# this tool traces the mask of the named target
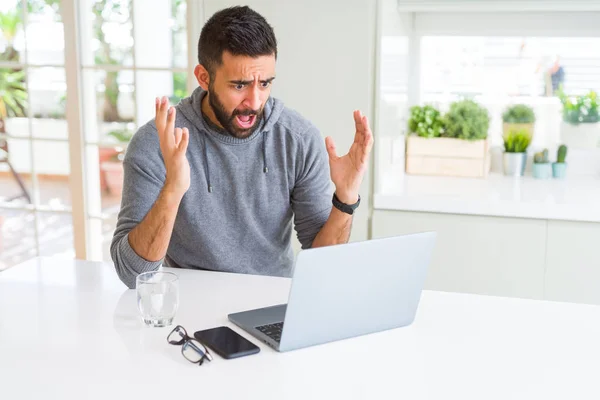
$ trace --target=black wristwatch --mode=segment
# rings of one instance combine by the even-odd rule
[[[355,209],[359,206],[360,202],[360,195],[358,195],[358,200],[355,204],[350,205],[343,203],[339,200],[334,191],[332,202],[334,206],[335,207],[339,210],[346,213],[351,215],[353,214]]]

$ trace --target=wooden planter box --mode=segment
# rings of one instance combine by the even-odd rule
[[[406,173],[418,175],[428,175],[484,178],[488,176],[491,166],[490,147],[489,140],[470,141],[450,138],[425,138],[411,135],[406,138]]]

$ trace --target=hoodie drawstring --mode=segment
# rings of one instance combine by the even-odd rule
[[[205,176],[207,181],[208,187],[208,192],[212,194],[212,187],[210,181],[210,175],[208,159],[208,151],[206,143],[206,133],[202,132],[201,136],[202,136],[204,151],[205,172]]]
[[[266,158],[266,131],[264,131],[263,134],[262,151],[263,149],[263,164],[264,168],[263,169],[264,173],[267,173],[268,171],[267,163]]]
[[[202,133],[202,138],[204,150],[205,176],[208,186],[208,193],[212,193],[213,189],[210,180],[210,174],[208,158],[208,149],[206,143],[206,133]],[[262,146],[263,160],[263,172],[268,174],[268,170],[266,154],[266,131],[264,131],[263,134]]]

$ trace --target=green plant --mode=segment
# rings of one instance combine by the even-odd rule
[[[503,122],[508,123],[535,123],[535,114],[532,108],[524,104],[516,104],[508,107],[505,111],[502,116]]]
[[[0,68],[0,133],[6,133],[6,129],[4,119],[11,117],[20,117],[25,115],[27,104],[27,93],[25,87],[25,72],[17,68]],[[20,9],[16,7],[5,12],[0,12],[0,37],[4,43],[4,49],[0,54],[0,61],[18,62],[20,58],[19,54],[14,47],[14,40],[18,31],[22,24]]]
[[[91,0],[91,10],[94,14],[93,25],[94,38],[98,41],[98,46],[95,53],[95,63],[101,65],[108,65],[117,67],[123,64],[127,57],[131,55],[131,49],[128,47],[118,47],[115,43],[110,41],[106,34],[107,26],[117,19],[121,21],[126,21],[131,19],[133,2],[125,2],[114,0]],[[107,70],[103,82],[104,87],[102,115],[105,122],[117,122],[124,121],[119,112],[118,103],[120,94],[119,81],[119,70],[113,71]]]
[[[0,59],[6,61],[19,61],[19,54],[14,47],[14,39],[21,25],[22,25],[20,7],[16,7],[11,10],[0,12],[0,34],[5,44],[5,49],[0,55]]]
[[[557,151],[557,163],[564,163],[566,158],[567,152],[567,146],[563,145],[560,145]]]
[[[133,136],[134,132],[126,128],[124,129],[110,131],[107,135],[114,138],[115,139],[120,143],[122,144],[126,144],[130,141]]]
[[[591,90],[588,94],[579,96],[569,96],[565,94],[561,87],[558,93],[563,106],[563,120],[568,123],[574,124],[585,123],[596,123],[600,121],[600,114],[597,93]]]
[[[25,115],[27,104],[27,94],[24,83],[25,72],[4,68],[0,68],[0,120],[3,120],[9,117],[20,117]]]
[[[544,149],[542,152],[538,152],[534,154],[534,163],[539,164],[544,164],[549,163],[548,153],[548,149]]]
[[[172,104],[176,104],[180,102],[184,98],[187,96],[187,78],[185,73],[173,73],[173,94],[169,99]]]
[[[435,107],[428,105],[423,106],[413,106],[410,110],[410,117],[408,123],[409,132],[416,133],[418,136],[430,138],[439,137],[444,133],[444,121],[439,111]]]
[[[446,127],[445,131],[441,136],[469,140],[473,140],[486,139],[488,134],[489,122],[490,118],[487,110],[472,100],[462,100],[451,104],[450,108],[444,119]]]
[[[503,137],[505,150],[508,153],[524,153],[527,149],[530,144],[532,139],[530,134],[527,130],[523,129],[512,129]]]

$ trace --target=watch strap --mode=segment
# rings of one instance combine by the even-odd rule
[[[332,202],[334,206],[335,207],[339,210],[345,213],[352,215],[356,209],[359,205],[361,200],[360,195],[358,195],[358,201],[355,203],[350,205],[342,202],[338,199],[335,193],[334,192]]]

